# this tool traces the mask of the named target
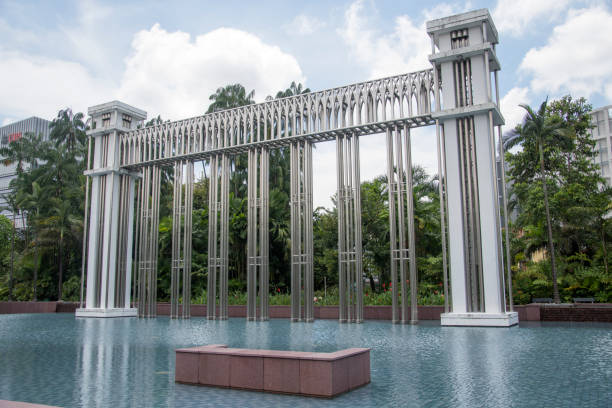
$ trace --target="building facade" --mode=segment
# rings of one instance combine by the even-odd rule
[[[596,143],[595,149],[597,153],[595,161],[600,167],[600,171],[608,186],[612,185],[612,105],[608,105],[594,110],[591,112],[592,118],[592,125],[594,126],[591,130],[591,134]]]
[[[32,117],[1,127],[0,128],[0,147],[7,147],[12,142],[18,140],[26,134],[31,133],[42,135],[42,140],[48,140],[50,131],[50,121],[36,117]],[[17,167],[16,163],[6,166],[0,162],[0,208],[4,208],[6,205],[5,195],[11,193],[10,183],[16,176],[16,171]],[[6,216],[12,219],[12,213],[3,209],[1,214]],[[23,227],[22,222],[17,218],[16,223],[18,228]]]

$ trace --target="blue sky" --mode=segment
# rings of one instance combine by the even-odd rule
[[[87,107],[113,99],[119,99],[166,119],[178,119],[203,113],[208,104],[208,96],[219,86],[238,82],[255,91],[257,101],[287,87],[292,80],[298,80],[315,90],[428,67],[429,40],[423,27],[426,20],[478,8],[489,8],[500,35],[498,55],[502,65],[500,80],[501,108],[510,126],[521,118],[519,103],[539,104],[546,96],[554,98],[571,92],[575,96],[586,96],[594,106],[612,104],[612,4],[608,1],[531,0],[454,2],[353,0],[333,2],[245,1],[222,1],[183,1],[104,1],[0,1],[0,125],[34,115],[51,119],[59,109],[69,106],[78,111],[85,111]],[[329,205],[329,196],[335,189],[333,146],[321,145],[315,153],[315,205]],[[384,144],[378,136],[363,139],[362,148],[371,160],[362,160],[363,179],[384,173]],[[414,161],[435,173],[435,151],[430,128],[414,131]]]

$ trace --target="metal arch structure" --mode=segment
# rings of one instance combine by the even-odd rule
[[[231,156],[248,153],[248,285],[247,319],[268,319],[269,241],[268,201],[269,187],[269,156],[270,150],[289,146],[291,157],[291,320],[313,321],[314,315],[313,294],[314,290],[312,228],[312,144],[335,139],[337,146],[338,208],[339,318],[341,322],[360,322],[364,320],[359,138],[369,134],[386,133],[391,241],[390,249],[394,322],[416,322],[418,277],[416,269],[410,128],[435,124],[438,149],[442,220],[445,309],[442,324],[511,325],[518,319],[506,310],[503,269],[502,232],[496,179],[494,126],[504,124],[497,104],[492,97],[491,73],[500,69],[494,50],[498,35],[487,10],[479,10],[428,22],[427,29],[432,41],[431,69],[289,97],[141,128],[129,121],[143,118],[141,112],[119,102],[90,108],[94,128],[89,135],[95,140],[93,169],[85,173],[92,178],[92,203],[88,227],[87,306],[76,314],[85,316],[101,304],[89,300],[108,278],[106,268],[89,268],[108,245],[117,234],[126,271],[131,270],[131,247],[125,244],[133,229],[129,214],[120,220],[120,227],[109,230],[101,220],[113,211],[114,200],[119,200],[128,213],[135,200],[128,193],[132,185],[138,183],[136,262],[139,312],[141,316],[155,316],[157,269],[157,232],[159,220],[159,187],[162,167],[174,165],[174,181],[172,315],[178,317],[179,282],[182,275],[184,307],[189,306],[189,271],[191,216],[192,162],[207,160],[210,167],[209,260],[207,318],[227,319],[229,181]],[[106,170],[126,180],[123,192],[109,191],[113,198],[98,209],[93,202],[101,190],[99,184],[108,179]],[[110,152],[116,157],[110,166],[94,158]],[[123,118],[123,126],[110,128],[106,117]],[[97,142],[112,133],[112,147]],[[450,265],[450,285],[446,281]]]

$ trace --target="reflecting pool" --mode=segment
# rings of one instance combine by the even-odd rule
[[[612,407],[612,324],[525,324],[512,328],[456,328],[425,322],[415,326],[369,321],[363,324],[342,324],[329,320],[318,320],[311,324],[297,323],[276,319],[266,322],[246,322],[244,318],[213,322],[200,318],[183,321],[162,317],[148,320],[133,318],[101,319],[76,319],[70,314],[0,315],[0,398],[68,407],[134,407],[271,406],[275,407],[322,406],[353,407],[357,406],[472,407],[482,406],[525,407],[537,406],[558,407]],[[174,384],[174,348],[223,342],[231,347],[256,348],[327,352],[350,347],[371,347],[371,384],[331,400]]]

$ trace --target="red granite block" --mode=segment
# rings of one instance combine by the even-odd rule
[[[350,389],[350,379],[354,359],[355,358],[344,358],[338,359],[332,362],[332,396],[334,396],[346,392]],[[358,374],[360,374],[360,370],[358,370]]]
[[[263,370],[264,374],[263,389],[267,391],[297,394],[300,392],[300,361],[296,359],[265,357],[263,360]]]
[[[332,362],[315,360],[300,360],[300,393],[326,397],[330,397],[333,395],[332,382]]]
[[[199,365],[198,384],[209,385],[224,387],[230,387],[230,355],[202,353],[198,355],[199,357]]]
[[[176,352],[175,375],[175,381],[180,382],[198,384],[198,372],[199,358],[198,354],[191,353],[185,352]]]
[[[230,361],[230,387],[237,388],[263,390],[263,357],[234,356],[234,355],[229,357]]]
[[[57,408],[59,407],[38,404],[34,404],[23,402],[12,401],[4,400],[0,400],[0,408]]]
[[[369,351],[352,356],[346,359],[349,361],[349,384],[348,388],[353,389],[361,386],[370,382],[370,366]]]
[[[367,351],[363,353],[361,357],[362,359],[363,368],[364,372],[364,380],[366,384],[370,382],[371,381],[370,372],[371,369],[370,364],[370,350],[367,350]]]

